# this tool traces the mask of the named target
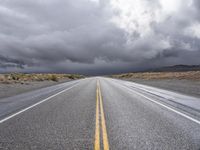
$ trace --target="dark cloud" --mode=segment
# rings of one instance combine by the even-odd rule
[[[200,11],[200,1],[198,0],[194,0],[194,5],[197,9],[198,10]]]
[[[9,67],[14,68],[12,67],[17,68],[23,69],[25,64],[22,60],[19,60],[12,58],[7,57],[0,55],[0,67],[3,68],[11,68]]]
[[[200,64],[198,57],[200,56],[200,31],[196,28],[200,26],[199,9],[200,4],[198,0],[191,1],[187,0],[182,3],[174,10],[168,11],[160,0],[123,1],[107,0],[67,0],[69,1],[59,0],[2,0],[0,7],[0,72],[14,71],[31,72],[62,72],[92,74],[101,74],[125,72],[160,66],[180,64]],[[127,2],[130,8],[124,9]],[[114,3],[123,2],[119,6]],[[137,11],[138,16],[134,14]]]

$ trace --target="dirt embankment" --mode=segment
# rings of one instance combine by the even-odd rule
[[[186,72],[152,72],[136,73],[130,73],[115,75],[110,76],[112,77],[122,79],[138,79],[151,80],[162,79],[160,80],[165,79],[170,79],[187,80],[200,81],[200,71],[188,71]]]
[[[40,81],[53,81],[58,82],[59,80],[68,79],[70,80],[83,78],[85,76],[73,74],[30,74],[16,73],[12,73],[10,74],[0,74],[0,83],[7,84],[20,83],[22,84],[27,82]]]
[[[0,74],[0,98],[3,98],[13,96],[22,93],[38,89],[49,86],[54,85],[65,82],[77,79],[84,78],[84,76],[71,74],[25,74],[17,73],[14,73],[10,74]]]
[[[189,71],[185,72],[155,72],[135,73],[131,73],[115,75],[111,76],[111,77],[120,79],[132,81],[138,83],[156,87],[165,89],[182,93],[187,95],[191,95],[196,97],[200,97],[200,71]]]

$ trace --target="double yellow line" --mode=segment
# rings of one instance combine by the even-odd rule
[[[106,125],[105,119],[103,106],[102,99],[101,91],[99,81],[97,81],[96,98],[96,118],[95,127],[96,125],[95,132],[95,137],[94,146],[94,150],[100,150],[101,146],[100,145],[100,133],[102,133],[103,143],[103,149],[105,150],[109,150],[109,145],[108,138],[107,134]],[[103,132],[100,132],[100,126],[102,130],[101,131]]]

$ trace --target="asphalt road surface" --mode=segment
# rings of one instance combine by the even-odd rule
[[[146,150],[150,149],[177,150],[200,150],[200,99],[156,88],[146,86],[130,82],[107,78],[99,77],[93,77],[64,83],[59,85],[53,86],[7,98],[0,99],[0,149],[4,150],[62,150],[66,149],[73,150],[96,149],[94,150],[102,149],[106,150],[110,149],[115,150],[137,150],[142,149]]]

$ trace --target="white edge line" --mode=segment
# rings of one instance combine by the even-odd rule
[[[1,120],[0,119],[0,124],[18,115],[36,106],[46,101],[51,99],[52,98],[62,93],[71,89],[76,86],[77,86],[77,82],[76,84],[72,86],[57,93],[49,97],[47,97],[47,98],[40,101],[32,105],[17,112]]]
[[[161,103],[146,96],[138,92],[133,90],[133,89],[126,87],[128,86],[122,85],[125,87],[130,90],[143,97],[151,101],[152,102],[153,102],[163,107],[167,108],[167,109],[172,111],[190,120],[200,125],[200,121],[191,117],[187,115],[172,108]]]
[[[141,96],[142,96],[147,99],[157,104],[170,110],[188,119],[200,125],[200,121],[191,117],[187,115],[172,108],[161,103],[154,100],[139,93],[135,91],[134,92],[136,93]]]

